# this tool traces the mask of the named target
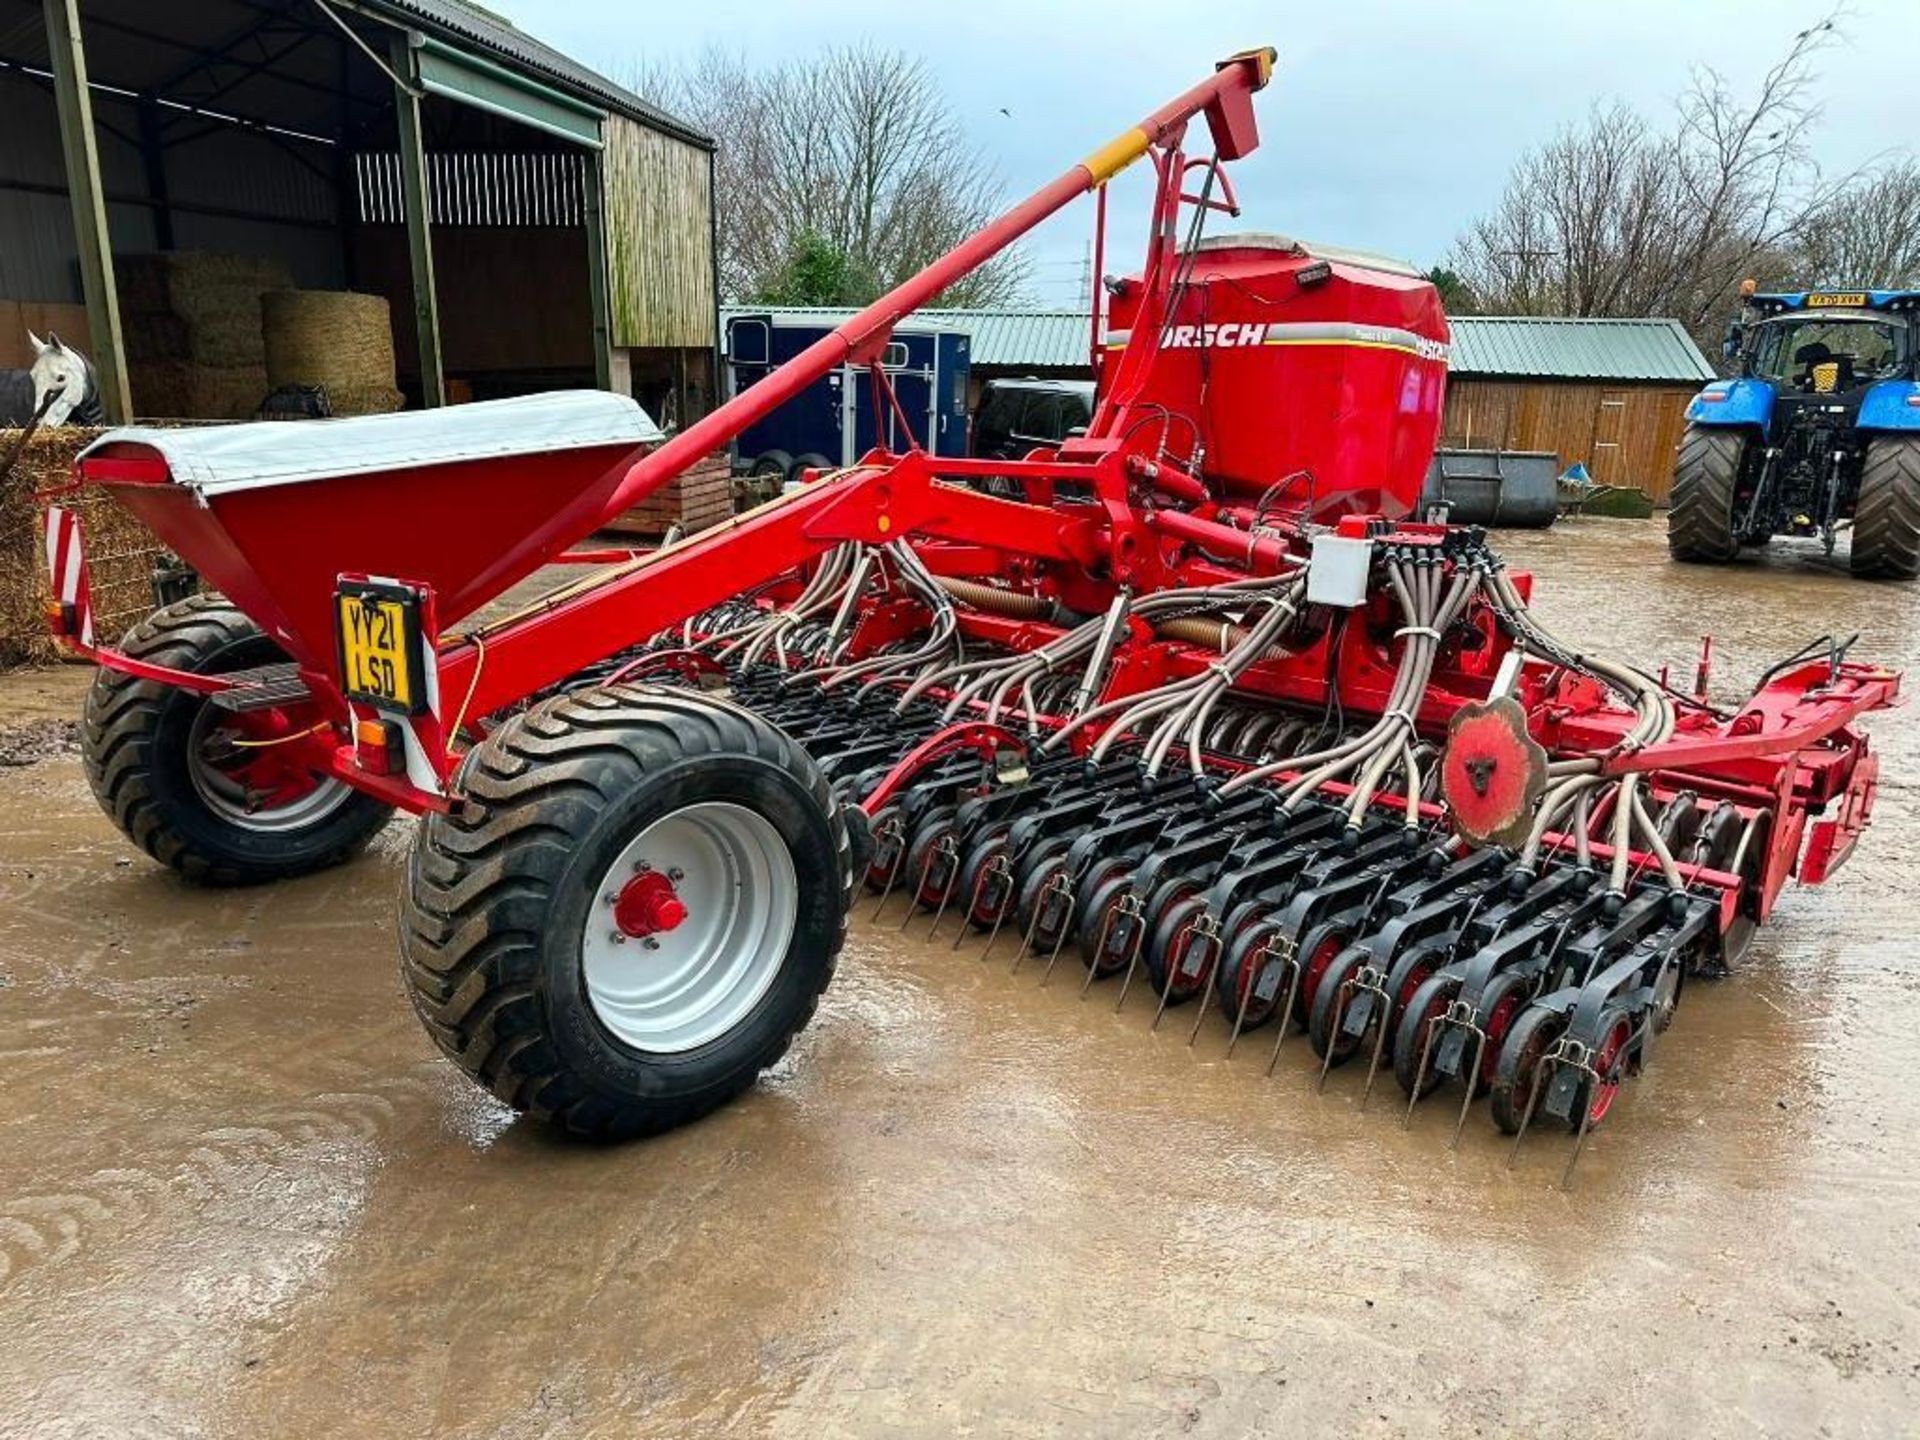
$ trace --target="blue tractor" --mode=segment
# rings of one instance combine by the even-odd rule
[[[1725,353],[1739,364],[1736,377],[1711,383],[1691,402],[1676,465],[1669,516],[1669,551],[1678,560],[1709,563],[1731,561],[1743,546],[1762,546],[1776,536],[1818,536],[1831,554],[1839,530],[1851,527],[1850,566],[1855,575],[1903,579],[1920,576],[1920,290],[1748,294],[1745,312],[1728,330]]]

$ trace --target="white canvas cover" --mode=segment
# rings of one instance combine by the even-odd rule
[[[173,479],[203,495],[414,467],[613,445],[656,444],[665,435],[634,399],[600,391],[564,391],[413,412],[311,421],[274,421],[187,428],[123,427],[100,436],[81,457],[112,447],[139,446],[165,459]]]

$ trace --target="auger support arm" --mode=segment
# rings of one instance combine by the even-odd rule
[[[1097,189],[1155,145],[1179,137],[1190,120],[1203,114],[1224,158],[1240,158],[1259,144],[1251,98],[1270,78],[1276,53],[1269,48],[1240,52],[1221,63],[1212,76],[1166,104],[1013,207],[948,253],[868,306],[800,354],[648,455],[633,467],[602,508],[579,532],[582,537],[634,504],[826,374],[882,345],[896,324],[1079,197]]]

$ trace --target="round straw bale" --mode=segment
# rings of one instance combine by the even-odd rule
[[[269,387],[296,384],[325,386],[337,413],[353,413],[342,406],[342,397],[373,398],[368,392],[391,391],[395,386],[395,359],[389,306],[385,297],[348,292],[284,290],[266,293],[261,300]]]

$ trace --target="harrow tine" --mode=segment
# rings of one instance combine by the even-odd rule
[[[955,862],[955,869],[943,887],[941,900],[926,938],[929,943],[935,940],[947,909],[958,886],[957,859],[957,846],[950,835],[943,836],[934,848],[935,853]]]
[[[1187,1045],[1192,1048],[1208,1009],[1214,987],[1212,972],[1203,966],[1204,979],[1201,985],[1200,1001],[1195,1018],[1187,1039]],[[1203,940],[1211,953],[1219,948],[1217,926],[1210,914],[1202,917],[1209,925],[1209,929],[1203,932]],[[1213,953],[1212,964],[1217,967],[1221,956]]]
[[[1121,900],[1109,909],[1102,923],[1094,950],[1094,959],[1087,965],[1087,974],[1079,990],[1080,998],[1084,999],[1098,972],[1099,959],[1105,955],[1107,942],[1111,937],[1113,925],[1121,909],[1131,897],[1123,896]]]
[[[1004,856],[996,854],[981,870],[971,891],[965,915],[977,914],[980,900],[995,870],[1002,863]],[[963,915],[962,923],[949,950],[957,951],[967,934],[967,925]],[[998,917],[991,934],[997,934],[999,923]],[[991,935],[988,943],[989,949],[992,942]]]
[[[1445,1016],[1435,1015],[1427,1021],[1418,1066],[1415,1073],[1415,1088],[1409,1098],[1402,1124],[1403,1129],[1411,1129],[1414,1112],[1420,1096],[1419,1087],[1426,1075],[1435,1034]]]
[[[1581,1108],[1581,1119],[1576,1134],[1575,1142],[1562,1174],[1559,1187],[1564,1191],[1570,1190],[1574,1171],[1591,1129],[1592,1104],[1583,1104]]]
[[[1289,976],[1286,995],[1282,1006],[1277,1013],[1279,1018],[1278,1034],[1269,1056],[1265,1074],[1270,1078],[1276,1067],[1278,1058],[1292,1023],[1293,1012],[1301,977],[1301,971],[1295,947],[1289,940],[1289,957],[1287,961]]]
[[[1119,991],[1114,1009],[1116,1015],[1122,1009],[1134,976],[1144,942],[1144,927],[1137,925],[1134,930],[1133,937],[1128,947],[1128,961],[1122,984]]]
[[[1466,1070],[1465,1081],[1465,1093],[1448,1146],[1451,1151],[1457,1149],[1475,1093],[1487,1039],[1487,1033],[1476,1024],[1472,1029],[1474,1047],[1472,1060]]]
[[[1244,991],[1240,991],[1240,1001],[1233,1017],[1233,1035],[1227,1036],[1227,1058],[1233,1061],[1233,1047],[1240,1042],[1240,1031],[1246,1027],[1246,1009],[1254,1000],[1254,989],[1260,985],[1260,975],[1266,967],[1274,944],[1270,942],[1254,951],[1254,968],[1248,977]]]
[[[1077,898],[1070,885],[1062,888],[1067,891],[1067,913],[1042,975],[1041,986],[1047,985],[1068,937],[1071,932],[1074,912],[1077,907]]]
[[[1009,973],[1017,973],[1025,956],[1031,951],[1033,940],[1042,921],[1045,896],[1044,891],[1040,903],[1036,905],[1034,917],[1023,932],[1021,944],[1014,957]]]
[[[1069,876],[1063,868],[1050,879],[1036,902],[1034,919],[1027,929],[1021,949],[1014,958],[1009,973],[1017,974],[1026,956],[1032,952],[1033,941],[1046,917],[1050,899],[1063,892],[1068,895],[1069,911],[1052,951],[1052,957],[1057,957],[1071,923],[1072,900]]]
[[[1014,909],[1009,896],[1009,902],[1001,907],[989,932],[987,940],[979,957],[980,963],[985,963],[991,953],[1006,917]]]
[[[914,887],[908,898],[908,906],[896,933],[905,933],[913,917],[919,897],[925,892],[925,887],[937,855],[937,847],[930,847],[919,868]]]
[[[880,893],[878,900],[870,918],[870,923],[877,923],[887,901],[891,894],[905,860],[904,836],[898,834],[900,826],[896,823],[888,833],[895,837],[898,848],[895,860],[889,870],[887,880]]]
[[[1252,972],[1252,976],[1242,990],[1225,1055],[1227,1059],[1231,1058],[1243,1028],[1247,1011],[1251,1001],[1257,977],[1260,972],[1260,966],[1257,962]],[[1256,961],[1266,953],[1264,945],[1261,952],[1257,952]]]
[[[1150,1026],[1150,1033],[1157,1032],[1169,1002],[1171,993],[1178,975],[1180,966],[1171,962],[1168,966],[1166,982],[1160,993],[1158,1006]],[[1181,937],[1180,961],[1184,963],[1186,952],[1191,947],[1191,931]]]
[[[1364,1111],[1367,1106],[1375,1083],[1391,1017],[1391,1010],[1383,986],[1371,982],[1365,987],[1379,999],[1379,1010],[1376,1020],[1376,1036],[1359,1108]]]
[[[1558,1062],[1550,1057],[1543,1057],[1536,1067],[1527,1104],[1523,1111],[1522,1119],[1509,1152],[1507,1168],[1512,1169],[1517,1157],[1518,1150],[1531,1124],[1543,1089],[1545,1077],[1550,1067],[1555,1066]]]
[[[1323,1093],[1335,1050],[1334,1040],[1338,1038],[1337,1034],[1329,1038],[1322,1060],[1316,1086],[1316,1093]],[[1350,976],[1342,980],[1340,990],[1346,994],[1346,1003],[1351,1003],[1351,993],[1354,988],[1354,978]],[[1338,1012],[1344,1015],[1345,1005],[1343,1004]]]

